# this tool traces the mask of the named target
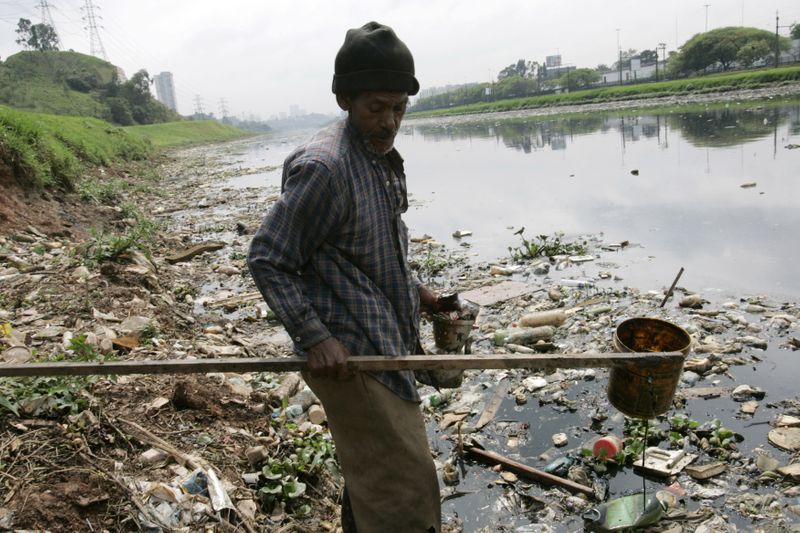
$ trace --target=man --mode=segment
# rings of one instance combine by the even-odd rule
[[[298,351],[308,357],[308,368],[302,375],[325,408],[345,480],[342,521],[345,532],[439,532],[441,519],[438,481],[429,449],[414,378],[410,371],[391,371],[350,374],[346,364],[348,357],[362,355],[404,355],[419,353],[419,310],[438,311],[438,296],[415,281],[407,262],[408,231],[400,216],[408,208],[403,160],[393,146],[410,95],[419,92],[412,54],[391,28],[374,22],[348,31],[336,58],[332,90],[348,118],[321,132],[291,154],[284,163],[281,196],[267,215],[252,242],[248,263],[259,290],[291,336]]]

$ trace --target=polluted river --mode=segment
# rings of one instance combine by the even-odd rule
[[[458,119],[406,119],[395,143],[405,160],[409,192],[410,261],[421,280],[443,293],[454,293],[481,306],[469,338],[473,354],[602,354],[616,351],[614,335],[622,321],[637,317],[661,318],[687,332],[687,356],[673,402],[648,423],[626,417],[608,399],[609,370],[600,368],[467,370],[460,388],[436,390],[424,385],[420,391],[442,489],[443,515],[449,531],[572,532],[593,528],[590,518],[599,506],[647,490],[659,509],[641,526],[652,531],[800,531],[800,402],[796,381],[800,368],[800,283],[797,275],[800,181],[800,101],[749,102],[634,112],[613,111],[555,117],[485,115]],[[170,312],[182,323],[153,345],[128,352],[132,358],[279,356],[291,354],[291,342],[257,294],[244,264],[249,242],[264,213],[280,194],[281,162],[310,132],[260,137],[182,151],[164,165],[163,195],[147,207],[169,236],[154,256],[162,286],[171,287],[165,304],[138,307],[137,314],[163,323]],[[260,498],[264,480],[245,471],[260,469],[253,444],[278,441],[274,431],[257,435],[258,416],[250,414],[227,425],[246,424],[252,439],[235,452],[253,468],[226,462],[231,498],[243,516],[270,529],[283,525],[296,507]],[[218,377],[241,395],[239,402],[268,419],[293,418],[301,430],[313,431],[319,421],[295,395],[266,408],[259,404],[285,377],[250,375]],[[469,451],[473,446],[581,485],[583,492],[534,481],[524,474],[488,464]],[[645,433],[662,462],[643,474],[638,467]],[[179,259],[175,252],[202,243],[221,243],[200,255]],[[308,530],[326,530],[334,518],[294,519]],[[107,308],[94,315],[95,322],[124,335]],[[436,353],[431,321],[423,321],[423,345]],[[163,523],[148,511],[148,497],[142,496],[141,523]],[[610,445],[611,455],[592,452],[599,438]],[[197,527],[191,516],[175,520],[172,527]],[[174,435],[175,442],[198,448],[197,441]],[[227,439],[246,439],[227,426]],[[674,291],[664,299],[680,270]],[[44,337],[38,351],[48,351]]]

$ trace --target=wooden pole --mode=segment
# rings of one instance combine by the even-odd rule
[[[660,305],[663,308],[669,298],[672,294],[680,278],[684,271],[684,267],[681,267],[677,275],[669,289],[666,294]]]
[[[353,356],[348,359],[348,367],[354,371],[423,369],[428,370],[446,369],[593,368],[605,368],[622,365],[653,366],[674,359],[683,359],[683,354],[676,353],[613,353],[591,354],[495,354],[388,356]],[[250,372],[282,372],[303,370],[306,366],[306,359],[298,357],[278,358],[169,359],[165,360],[135,360],[100,362],[59,362],[0,364],[0,377],[153,374],[181,374],[223,372],[241,373]]]
[[[591,498],[595,496],[593,489],[564,478],[559,477],[518,462],[492,452],[475,447],[466,448],[467,453],[484,462],[491,464],[500,464],[504,469],[521,476],[551,485],[556,485],[574,492],[583,493]]]

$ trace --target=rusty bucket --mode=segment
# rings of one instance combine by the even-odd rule
[[[644,364],[630,364],[612,367],[609,378],[608,393],[610,402],[621,412],[631,417],[650,419],[664,413],[670,409],[683,366],[683,360],[665,360]],[[667,321],[655,318],[631,318],[620,323],[614,335],[614,345],[619,352],[680,352],[685,355],[689,352],[691,341],[689,334],[682,328]]]
[[[469,344],[471,330],[475,320],[458,319],[454,320],[446,319],[440,316],[434,316],[433,323],[434,340],[438,353],[458,354],[462,351],[469,353]],[[456,388],[460,386],[463,379],[464,370],[446,370],[441,369],[430,371],[436,385],[441,388]]]
[[[473,326],[475,320],[451,320],[445,319],[435,316],[433,320],[433,326],[434,340],[437,347],[447,353],[459,353],[465,347]]]

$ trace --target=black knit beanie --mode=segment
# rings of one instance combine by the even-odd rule
[[[419,90],[419,84],[414,75],[414,63],[412,54],[407,47],[396,35],[390,27],[374,22],[369,22],[360,28],[348,30],[343,44],[336,56],[332,90],[335,94],[343,94],[361,91],[382,91],[403,92],[414,96]]]

